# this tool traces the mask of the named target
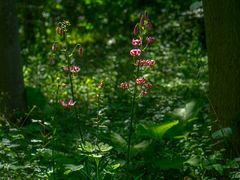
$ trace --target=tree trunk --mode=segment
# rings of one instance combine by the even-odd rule
[[[4,113],[8,116],[12,115],[13,110],[24,110],[25,106],[24,95],[23,76],[22,71],[22,63],[20,57],[20,50],[18,42],[18,32],[16,16],[15,4],[15,0],[0,0],[0,23],[1,21],[0,30],[0,94],[0,113]]]
[[[233,146],[231,150],[235,150],[235,153],[240,151],[240,106],[240,0],[203,0],[204,14],[205,21],[206,39],[208,52],[209,72],[209,96],[210,102],[213,108],[213,111],[217,120],[218,129],[226,127],[231,127],[233,131],[232,144]]]

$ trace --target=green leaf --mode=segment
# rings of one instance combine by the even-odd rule
[[[111,165],[112,170],[115,170],[120,167],[121,164],[120,163],[116,163],[118,164]]]
[[[145,140],[133,146],[132,150],[131,151],[131,156],[135,156],[139,153],[143,152],[148,148],[152,141],[149,141]]]
[[[192,166],[195,166],[196,167],[197,165],[198,167],[201,161],[199,157],[195,156],[192,157],[185,162],[186,163]]]
[[[99,143],[98,146],[100,149],[100,151],[105,152],[110,151],[112,148],[112,146],[107,145],[109,144]]]
[[[72,170],[68,170],[63,173],[66,175],[67,175],[72,172]]]
[[[69,169],[63,173],[66,174],[66,175],[72,172],[77,171],[78,171],[84,168],[84,166],[82,165],[78,165],[68,164],[64,167],[67,169]]]
[[[173,117],[183,121],[186,120],[188,120],[192,118],[197,116],[197,115],[201,109],[202,108],[201,105],[202,103],[199,101],[192,101],[188,103],[182,108],[178,108],[174,110],[171,114]]]
[[[137,128],[136,132],[138,136],[147,137],[149,137],[154,139],[161,140],[167,131],[173,127],[174,126],[178,124],[180,122],[177,120],[175,121],[167,122],[159,124],[148,126],[141,124],[138,125]]]
[[[110,139],[111,141],[114,145],[119,151],[123,151],[123,152],[127,150],[127,141],[120,135],[118,133],[112,132],[110,135]]]
[[[212,165],[214,169],[222,175],[224,174],[223,171],[223,166],[220,164],[214,164]]]

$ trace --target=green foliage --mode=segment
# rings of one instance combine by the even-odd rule
[[[219,145],[232,135],[232,130],[228,127],[224,127],[215,131],[211,130],[211,124],[208,100],[206,96],[208,85],[208,76],[206,52],[203,27],[203,15],[200,1],[191,0],[183,1],[136,1],[104,0],[67,1],[60,0],[56,1],[17,1],[20,39],[22,57],[24,61],[24,78],[29,109],[25,112],[24,123],[14,123],[6,119],[4,115],[0,115],[0,175],[2,179],[136,179],[224,179],[240,179],[239,159],[234,157],[230,158],[225,157],[225,150]],[[126,168],[126,156],[128,149],[128,125],[130,121],[131,95],[120,90],[118,85],[127,79],[133,78],[134,65],[129,58],[129,53],[134,25],[139,22],[139,15],[146,10],[149,14],[153,28],[149,35],[156,35],[157,41],[149,46],[149,53],[142,58],[151,58],[156,60],[156,66],[145,74],[153,86],[150,95],[143,98],[137,97],[135,120],[130,153],[131,163]],[[66,64],[65,52],[69,53],[70,63],[81,67],[80,73],[72,78],[73,88],[77,101],[76,110],[63,108],[58,100],[72,97],[68,77],[62,69]],[[54,31],[58,21],[64,20],[68,19],[72,26],[68,28],[68,51],[65,47],[66,43],[61,41],[65,39]],[[79,42],[84,49],[84,55],[80,57],[74,47]],[[58,45],[56,53],[50,52],[53,41]],[[99,88],[100,82],[104,82],[104,86]],[[79,129],[82,129],[83,143]]]
[[[138,136],[143,137],[148,137],[153,139],[160,140],[162,139],[166,132],[174,126],[178,124],[180,122],[177,120],[175,121],[162,123],[160,124],[156,124],[151,126],[147,126],[142,124],[139,124],[137,128],[137,132],[136,132]]]

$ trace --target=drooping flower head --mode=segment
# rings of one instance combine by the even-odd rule
[[[70,72],[76,73],[80,71],[80,67],[78,66],[71,66],[69,69]]]
[[[66,71],[69,71],[73,73],[76,73],[80,71],[80,67],[78,66],[71,66],[69,67],[67,66],[63,68],[65,72]]]
[[[133,56],[140,56],[141,54],[141,49],[133,49],[131,50],[130,51],[130,55]]]
[[[149,84],[144,84],[144,87],[147,89],[151,89],[152,88],[152,84],[151,84],[147,83]]]
[[[156,38],[154,37],[147,37],[146,39],[147,43],[149,43],[150,44],[155,42],[156,40]]]
[[[141,93],[139,93],[143,96],[147,95],[149,92],[145,90],[141,90]]]
[[[62,106],[68,108],[66,107],[71,107],[75,105],[76,103],[76,101],[73,101],[71,98],[71,100],[64,102],[66,101],[62,100],[60,102]]]
[[[142,45],[142,40],[140,39],[132,39],[132,45],[134,46],[138,46]]]
[[[148,80],[143,77],[139,77],[141,78],[137,78],[135,82],[136,82],[137,85],[140,85],[146,83],[144,82],[148,82],[146,81]]]
[[[127,82],[123,82],[120,84],[120,88],[123,89],[129,89],[130,88],[130,84]]]
[[[155,60],[149,59],[147,60],[137,60],[135,63],[136,67],[137,66],[139,65],[140,67],[145,66],[151,67],[155,65],[156,64]]]
[[[78,54],[80,57],[83,56],[83,51],[84,51],[82,47],[78,49]]]
[[[147,67],[148,66],[150,66],[151,67],[156,64],[155,60],[149,59],[151,60],[146,60]]]

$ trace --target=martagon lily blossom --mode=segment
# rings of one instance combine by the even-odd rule
[[[132,39],[132,45],[134,46],[138,46],[142,45],[142,40],[140,39]]]
[[[133,49],[131,50],[130,51],[130,55],[133,56],[140,56],[141,54],[141,49]]]
[[[150,44],[155,42],[156,40],[156,38],[154,37],[147,37],[146,39],[147,43],[149,43]]]
[[[78,66],[73,66],[67,67],[67,66],[63,68],[65,72],[66,71],[69,71],[73,73],[76,73],[80,71],[80,67]]]
[[[120,88],[123,89],[129,89],[130,88],[130,84],[127,82],[123,82],[120,84]]]
[[[145,83],[146,82],[148,81],[143,77],[139,77],[141,78],[137,78],[135,82],[136,82],[136,84],[140,85]]]
[[[75,105],[76,103],[76,101],[73,101],[71,98],[70,100],[65,102],[66,101],[62,100],[60,102],[62,106],[68,108],[66,107],[71,107]]]
[[[144,66],[148,66],[151,67],[155,65],[156,64],[155,60],[149,59],[147,60],[137,60],[135,63],[136,67],[137,66],[139,65],[140,67]]]

